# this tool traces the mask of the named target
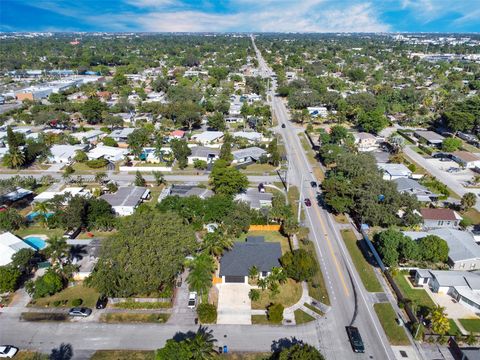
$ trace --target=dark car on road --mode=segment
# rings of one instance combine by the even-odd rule
[[[282,124],[281,127],[284,128],[287,126],[284,124]]]
[[[310,199],[308,198],[307,197],[304,201],[305,205],[308,207],[310,207],[312,204]]]
[[[357,353],[364,353],[365,349],[364,344],[359,331],[358,328],[351,326],[347,326],[346,329],[353,351]]]
[[[100,295],[96,303],[96,309],[104,309],[106,306],[108,302],[108,298],[106,296],[102,295]]]
[[[318,186],[316,181],[311,181],[310,184],[312,188],[317,188],[317,186]]]
[[[70,309],[68,314],[73,317],[88,317],[92,312],[93,311],[89,308],[83,307],[76,307]]]

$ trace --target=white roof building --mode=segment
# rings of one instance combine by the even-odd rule
[[[384,175],[383,174],[383,179],[388,180],[394,180],[400,178],[408,178],[412,176],[412,171],[407,168],[404,164],[388,163],[381,163],[376,165],[378,168],[383,171]]]
[[[220,142],[223,137],[224,137],[224,133],[220,131],[205,131],[201,133],[193,135],[191,138],[195,141],[200,143],[204,145],[207,145],[216,142]]]
[[[23,241],[23,240],[9,232],[4,232],[6,233],[0,234],[0,266],[8,265],[12,260],[12,256],[16,253],[21,249],[25,248],[35,250],[34,248]]]
[[[111,132],[108,136],[112,138],[116,141],[122,142],[127,140],[129,134],[130,135],[136,129],[134,128],[125,128],[121,129],[118,129]]]
[[[77,151],[84,150],[89,146],[87,145],[53,145],[50,149],[51,155],[48,159],[49,162],[54,163],[68,163],[72,162],[75,155]]]
[[[111,162],[115,162],[119,161],[123,159],[125,155],[129,153],[129,150],[124,148],[114,147],[101,145],[97,145],[97,146],[88,152],[87,155],[90,160],[96,159],[103,158]]]
[[[83,132],[73,133],[70,135],[79,141],[83,142],[84,138],[85,139],[89,142],[93,142],[98,140],[104,136],[105,136],[105,132],[98,130],[89,130],[91,131]]]
[[[47,191],[43,192],[36,196],[33,200],[34,204],[36,202],[43,202],[48,201],[54,198],[54,196],[59,195],[66,195],[67,193],[71,195],[72,196],[80,195],[81,196],[90,197],[91,193],[87,190],[82,187],[66,187],[66,188],[62,190],[57,192],[53,191]]]
[[[261,133],[255,132],[238,131],[233,133],[233,137],[238,138],[236,137],[244,138],[251,142],[260,142],[263,140],[263,136]]]

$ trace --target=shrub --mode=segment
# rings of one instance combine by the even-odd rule
[[[473,225],[473,224],[472,220],[467,218],[463,218],[460,222],[459,224],[461,228],[465,229],[466,228],[472,225]]]
[[[87,166],[91,168],[100,168],[105,167],[108,163],[108,161],[107,160],[103,158],[98,158],[100,159],[95,159],[86,161]]]
[[[53,302],[53,306],[56,307],[60,306],[61,305],[61,301],[59,300],[57,300]]]
[[[206,161],[202,160],[196,159],[193,164],[195,169],[204,170],[208,167],[208,165]]]
[[[274,323],[281,323],[283,319],[283,315],[284,307],[282,304],[271,304],[268,308],[267,316],[269,320],[270,321]]]
[[[303,249],[298,249],[291,252],[284,254],[280,259],[283,268],[285,269],[287,276],[297,281],[305,281],[309,279],[315,275],[317,268],[316,261],[312,254]]]
[[[72,300],[72,306],[76,307],[81,305],[83,302],[84,301],[80,298],[79,298]]]
[[[215,323],[217,318],[217,310],[215,306],[211,304],[205,303],[201,304],[197,307],[197,312],[199,319],[201,323]]]

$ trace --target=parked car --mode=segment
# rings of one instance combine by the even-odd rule
[[[79,227],[76,229],[70,229],[65,232],[63,236],[63,238],[68,239],[74,239],[78,236],[81,231],[81,228]]]
[[[19,349],[13,346],[9,345],[0,345],[0,358],[12,358],[15,356]]]
[[[104,309],[106,306],[108,302],[108,297],[104,296],[105,295],[100,295],[96,303],[96,309]]]
[[[305,198],[304,202],[307,207],[310,207],[312,204],[310,199],[309,198]]]
[[[318,186],[316,181],[311,181],[310,184],[312,188],[317,188],[317,186]]]
[[[197,292],[190,292],[189,295],[188,304],[188,308],[193,309],[194,309],[197,303]]]
[[[351,326],[347,326],[346,329],[353,351],[357,353],[364,353],[365,349],[364,344],[359,331],[358,328]]]
[[[281,127],[284,128],[287,126],[284,124],[282,124]]]
[[[88,317],[92,312],[93,311],[89,308],[83,307],[76,307],[70,309],[68,314],[73,317]]]

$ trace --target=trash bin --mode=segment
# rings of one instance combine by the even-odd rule
[[[224,345],[223,348],[223,353],[228,353],[228,349],[227,345]]]

